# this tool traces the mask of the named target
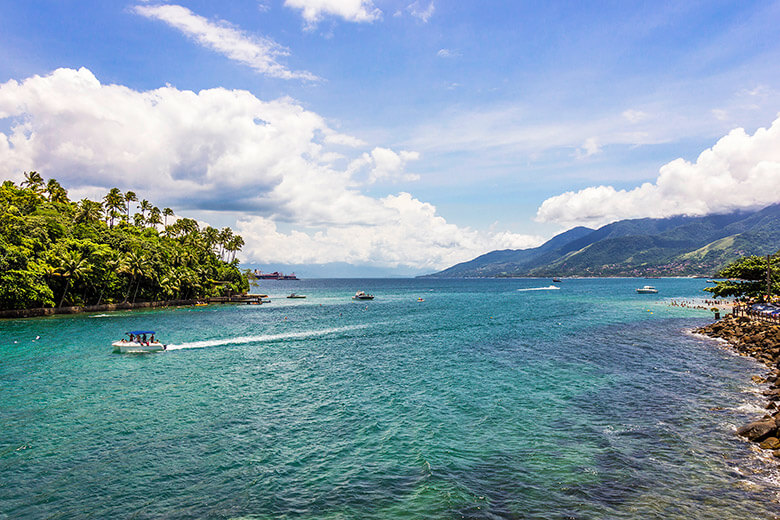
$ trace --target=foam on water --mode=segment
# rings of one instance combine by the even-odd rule
[[[526,288],[517,289],[518,292],[533,291],[557,290],[560,290],[560,287],[553,285],[551,285],[546,287]]]
[[[341,332],[366,328],[368,325],[356,325],[354,326],[348,326],[317,330],[250,336],[242,336],[200,341],[190,342],[176,345],[176,344],[167,345],[166,350],[194,349],[230,345],[234,345],[261,342],[277,341],[281,340],[321,336]]]

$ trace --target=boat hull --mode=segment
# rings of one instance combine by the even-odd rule
[[[652,289],[654,290],[644,289],[636,289],[636,292],[640,294],[654,294],[658,293],[658,290]]]
[[[115,342],[111,344],[114,348],[114,352],[121,353],[143,353],[160,352],[165,350],[166,346],[160,343],[141,344],[134,342]]]

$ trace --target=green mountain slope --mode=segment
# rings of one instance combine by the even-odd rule
[[[576,228],[557,236],[538,248],[515,251],[508,250],[491,252],[433,275],[437,277],[502,276],[639,276],[712,275],[727,263],[745,255],[762,255],[776,252],[780,247],[780,203],[758,211],[696,217],[680,216],[662,219],[638,219],[619,221],[593,231],[586,228]]]

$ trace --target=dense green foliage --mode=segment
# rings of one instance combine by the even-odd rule
[[[69,201],[66,190],[53,179],[45,182],[37,172],[28,172],[20,187],[8,180],[0,186],[0,309],[19,309],[39,307],[195,298],[244,292],[249,288],[246,276],[239,269],[235,254],[245,242],[229,228],[218,230],[211,227],[200,229],[196,221],[185,217],[167,225],[173,213],[168,207],[161,211],[144,199],[139,206],[140,212],[131,216],[131,203],[137,201],[136,193],[111,189],[102,202],[83,199],[77,203]]]
[[[748,255],[764,255],[774,253],[780,246],[780,203],[757,211],[695,217],[681,216],[659,219],[638,219],[618,221],[595,230],[576,228],[563,233],[536,249],[496,251],[452,267],[434,275],[438,277],[549,276],[681,276],[694,275],[711,276],[730,263]]]
[[[727,297],[746,298],[764,300],[767,294],[767,257],[749,256],[731,263],[717,274],[727,280],[717,281],[715,286],[706,288],[705,291],[713,293],[715,297]],[[770,258],[771,297],[780,294],[780,253]]]

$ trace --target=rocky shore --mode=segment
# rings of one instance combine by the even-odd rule
[[[772,450],[775,457],[780,457],[780,325],[759,320],[744,316],[736,317],[728,314],[724,319],[693,331],[708,336],[725,340],[735,348],[739,353],[753,357],[768,366],[772,370],[766,378],[755,376],[754,380],[759,383],[767,383],[770,388],[763,393],[768,401],[766,408],[768,412],[760,419],[745,425],[737,430],[738,435],[758,444],[763,449]]]

